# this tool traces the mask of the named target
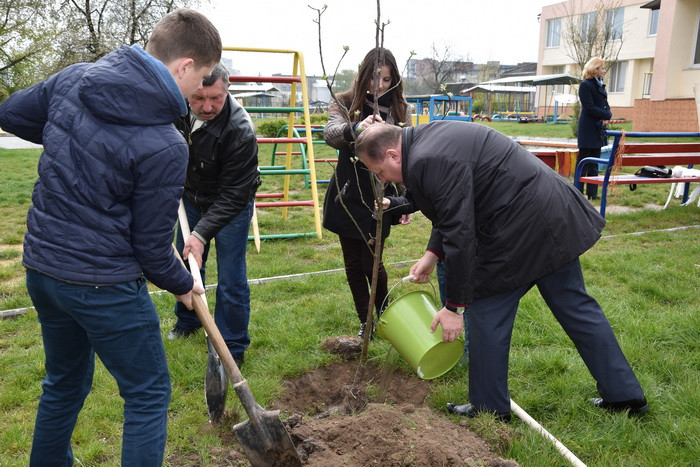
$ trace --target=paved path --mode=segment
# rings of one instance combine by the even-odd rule
[[[26,141],[14,136],[9,136],[6,134],[0,133],[0,148],[7,149],[20,149],[39,148],[43,147],[40,145],[36,144]]]

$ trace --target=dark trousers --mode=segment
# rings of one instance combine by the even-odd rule
[[[96,353],[116,381],[124,404],[121,466],[162,466],[166,440],[167,410],[171,393],[170,379],[160,329],[160,321],[154,305],[150,298],[144,278],[110,286],[92,286],[66,283],[27,269],[26,284],[40,322],[44,347],[46,376],[42,384],[43,391],[39,399],[30,460],[30,466],[72,466],[74,461],[71,439],[83,403],[92,386]]]
[[[366,323],[369,307],[370,289],[374,259],[372,253],[364,240],[360,240],[339,236],[340,243],[342,249],[347,280],[350,287],[358,317],[361,323]],[[382,262],[380,262],[378,274],[377,291],[375,298],[375,309],[379,312],[388,293],[387,287],[388,279],[386,271]]]
[[[577,158],[577,165],[583,158],[590,157],[594,157],[599,158],[601,154],[601,148],[579,148],[579,152]],[[585,186],[585,193],[589,199],[597,197],[598,185],[592,184],[585,184],[581,183],[579,190],[584,194],[584,184]],[[597,176],[599,173],[597,163],[590,163],[582,168],[581,176]]]
[[[441,260],[436,263],[436,274],[438,282],[438,290],[439,290],[441,306],[444,307],[445,303],[446,286],[445,271],[444,261]],[[467,356],[469,351],[468,317],[468,308],[463,314],[464,323],[465,329],[465,340],[464,355]]]
[[[216,262],[218,274],[214,320],[234,358],[241,359],[250,343],[250,339],[248,330],[250,317],[250,291],[247,279],[246,255],[249,229],[253,211],[252,199],[244,209],[216,234],[214,241],[216,245]],[[194,311],[189,310],[178,301],[175,306],[175,312],[178,318],[177,324],[184,329],[194,329],[202,326]],[[184,202],[189,224],[193,229],[203,214],[185,198]],[[202,268],[200,272],[204,282],[206,274],[206,265],[211,243],[210,241],[204,248]],[[179,252],[183,251],[184,243],[181,231],[178,229],[176,244]]]
[[[468,326],[470,347],[469,362],[469,397],[472,404],[485,411],[500,413],[510,413],[510,397],[508,387],[508,357],[514,320],[520,298],[535,284],[548,306],[573,343],[596,382],[599,394],[605,399],[612,402],[625,401],[643,396],[643,391],[634,373],[621,350],[609,323],[597,301],[586,292],[579,260],[576,260],[527,286],[488,298],[475,300],[469,307]]]

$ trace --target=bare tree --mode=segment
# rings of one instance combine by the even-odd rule
[[[42,58],[50,44],[49,16],[51,12],[51,5],[45,5],[41,0],[5,0],[0,5],[0,101],[16,90],[23,88],[37,81],[34,77],[36,68],[42,62]]]
[[[185,7],[195,8],[211,0],[65,0],[55,1],[27,0],[5,0],[0,3],[0,101],[12,92],[37,82],[73,63],[84,61],[95,61],[121,45],[139,44],[145,47],[153,27],[161,17],[178,8]]]
[[[604,59],[609,67],[617,61],[621,49],[625,38],[622,16],[623,12],[621,0],[596,0],[592,3],[576,0],[561,4],[564,14],[563,20],[562,37],[567,54],[578,67],[579,71],[583,70],[585,63],[593,57],[599,57]]]
[[[617,62],[618,57],[626,36],[623,17],[624,11],[621,0],[572,0],[561,5],[563,16],[562,40],[568,57],[571,58],[581,74],[586,63],[593,57],[599,57],[605,60],[608,68]],[[577,136],[578,126],[578,120],[581,109],[579,102],[575,102],[571,107],[572,116],[570,124],[573,136]]]
[[[364,372],[368,354],[368,347],[374,320],[374,308],[377,289],[379,266],[381,259],[383,219],[383,209],[384,185],[377,176],[364,168],[360,170],[355,159],[355,176],[359,183],[359,177],[371,177],[374,199],[370,200],[361,200],[365,207],[376,218],[376,228],[374,237],[366,238],[362,230],[359,226],[343,201],[342,196],[338,196],[338,200],[342,208],[352,221],[364,240],[374,259],[370,287],[370,293],[367,317],[367,331],[364,335],[361,356],[361,363],[356,374],[355,382],[359,381]],[[327,74],[324,60],[321,24],[322,15],[327,9],[326,4],[321,8],[316,8],[309,5],[312,10],[316,11],[318,17],[313,21],[318,24],[319,53],[324,77],[332,98],[349,125],[352,121],[349,111],[337,97],[334,90],[335,78],[339,76],[337,70],[350,47],[344,46],[344,52],[336,67],[333,79],[329,79]],[[390,23],[381,23],[381,0],[376,0],[375,41],[375,48],[383,48],[385,27]],[[379,115],[378,100],[379,78],[381,70],[379,66],[380,54],[376,54],[373,69],[373,112],[375,116]],[[342,192],[343,188],[337,185],[338,194]],[[400,83],[394,83],[393,87],[385,92],[389,92]],[[333,177],[338,184],[337,178]]]
[[[478,74],[478,80],[480,83],[500,78],[500,62],[496,61],[490,61],[485,64],[480,66]]]
[[[80,61],[95,61],[121,45],[131,45],[138,44],[145,46],[155,23],[166,14],[176,9],[184,7],[195,8],[207,0],[61,0],[60,11],[64,28],[57,42],[57,68],[61,68],[69,64]]]
[[[434,93],[441,93],[444,85],[454,79],[456,75],[463,71],[466,62],[462,57],[453,53],[450,45],[446,45],[440,50],[434,42],[431,47],[431,57],[419,60],[416,66],[416,75],[419,86],[424,88],[427,92]]]

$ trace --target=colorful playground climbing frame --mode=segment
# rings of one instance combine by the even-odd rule
[[[258,145],[272,144],[274,152],[279,144],[286,149],[275,154],[285,155],[284,164],[274,165],[274,156],[271,166],[260,166],[261,176],[284,176],[283,193],[257,193],[255,205],[257,209],[278,207],[282,209],[282,217],[286,221],[288,207],[312,207],[315,230],[311,232],[259,235],[261,239],[282,238],[292,238],[306,236],[322,237],[321,220],[317,184],[308,98],[308,91],[302,52],[291,50],[251,48],[223,47],[224,51],[290,55],[293,63],[291,76],[230,76],[228,81],[240,83],[252,82],[257,83],[283,83],[291,85],[291,89],[289,107],[244,107],[250,113],[282,113],[288,115],[286,136],[279,134],[273,138],[258,138]],[[290,200],[291,176],[300,174],[305,176],[305,188],[310,188],[310,199],[300,200]],[[297,114],[303,114],[303,126],[295,128],[294,123]],[[297,85],[301,87],[302,106],[296,106]],[[293,157],[301,157],[300,168],[293,168]],[[263,199],[276,199],[279,201],[257,201]],[[292,150],[295,145],[303,149],[296,151]]]

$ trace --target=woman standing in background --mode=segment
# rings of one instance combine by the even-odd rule
[[[603,80],[606,73],[605,62],[601,57],[594,57],[587,62],[583,71],[583,80],[579,87],[579,98],[581,105],[581,111],[578,122],[578,145],[579,151],[577,163],[587,157],[600,157],[602,147],[607,145],[604,121],[610,119],[612,115],[607,99],[607,94]],[[598,169],[596,164],[587,164],[582,170],[581,176],[598,176]],[[585,192],[589,200],[597,199],[597,185],[587,183]],[[583,194],[584,184],[581,184],[580,190]]]

